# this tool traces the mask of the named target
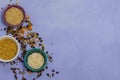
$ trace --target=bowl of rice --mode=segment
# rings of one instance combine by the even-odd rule
[[[34,49],[29,49],[31,50],[27,51],[24,57],[24,64],[26,67],[28,69],[33,72],[37,72],[43,69],[44,69],[45,66],[47,62],[47,57],[45,52],[44,51],[37,48],[32,48]]]
[[[25,19],[25,12],[23,8],[21,6],[12,4],[13,5],[9,5],[8,7],[3,10],[3,12],[2,19],[5,24],[10,27],[14,27],[19,26],[22,24]]]
[[[6,35],[7,36],[4,36],[0,37],[0,61],[5,62],[9,62],[13,60],[18,56],[20,49],[19,43],[18,42],[14,37]]]

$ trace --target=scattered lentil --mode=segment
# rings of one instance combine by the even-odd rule
[[[39,78],[42,74],[43,73],[39,72],[38,73],[36,78]]]
[[[48,69],[48,66],[44,67],[47,69]]]
[[[55,70],[52,70],[52,72],[55,72]]]
[[[26,80],[26,79],[23,75],[22,80]]]
[[[32,79],[35,80],[35,78]]]
[[[50,77],[50,74],[49,73],[45,74],[49,77]]]
[[[57,74],[59,74],[58,70],[56,73]]]
[[[52,77],[54,77],[54,73],[52,73]]]

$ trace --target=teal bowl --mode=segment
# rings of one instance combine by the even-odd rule
[[[27,51],[24,57],[24,64],[26,68],[33,72],[38,72],[44,69],[45,66],[47,62],[47,57],[45,52],[44,51],[37,48],[32,48],[34,49],[29,49],[31,50]],[[36,69],[33,68],[28,65],[28,61],[26,60],[28,60],[28,56],[33,53],[35,52],[40,53],[44,58],[44,63],[40,68]]]

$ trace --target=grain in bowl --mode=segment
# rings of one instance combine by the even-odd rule
[[[18,40],[14,40],[16,39],[10,36],[4,36],[0,38],[0,61],[7,62],[11,61],[16,58],[19,52],[19,45],[17,41]]]
[[[42,55],[36,52],[32,53],[32,54],[28,56],[28,65],[33,68],[36,69],[40,68],[44,63],[44,59]]]
[[[12,5],[7,8],[6,9],[4,12],[3,17],[3,19],[4,23],[11,27],[20,25],[20,23],[21,25],[25,17],[25,13],[22,7],[21,7],[17,5]]]
[[[24,63],[27,69],[33,72],[40,72],[38,71],[43,70],[47,62],[47,58],[46,53],[42,50],[38,48],[33,48],[29,50],[28,50],[25,55],[24,58]]]

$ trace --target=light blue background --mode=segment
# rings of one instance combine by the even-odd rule
[[[28,14],[30,15],[34,26],[34,31],[39,32],[43,39],[45,43],[46,49],[47,50],[51,53],[53,53],[54,61],[54,63],[49,65],[50,69],[54,68],[59,71],[60,71],[60,74],[55,76],[54,78],[48,78],[44,76],[43,76],[38,80],[120,80],[120,0],[20,0],[21,6],[23,6]],[[8,67],[10,66],[2,67],[2,65],[1,64],[0,73],[0,80],[14,80],[13,76]],[[0,0],[0,7],[5,7],[6,4],[9,3],[9,0]],[[27,80],[32,80],[33,75],[28,75],[29,79]],[[1,21],[0,26],[1,27],[5,27],[5,26]],[[46,71],[44,73],[48,72],[50,71]]]

